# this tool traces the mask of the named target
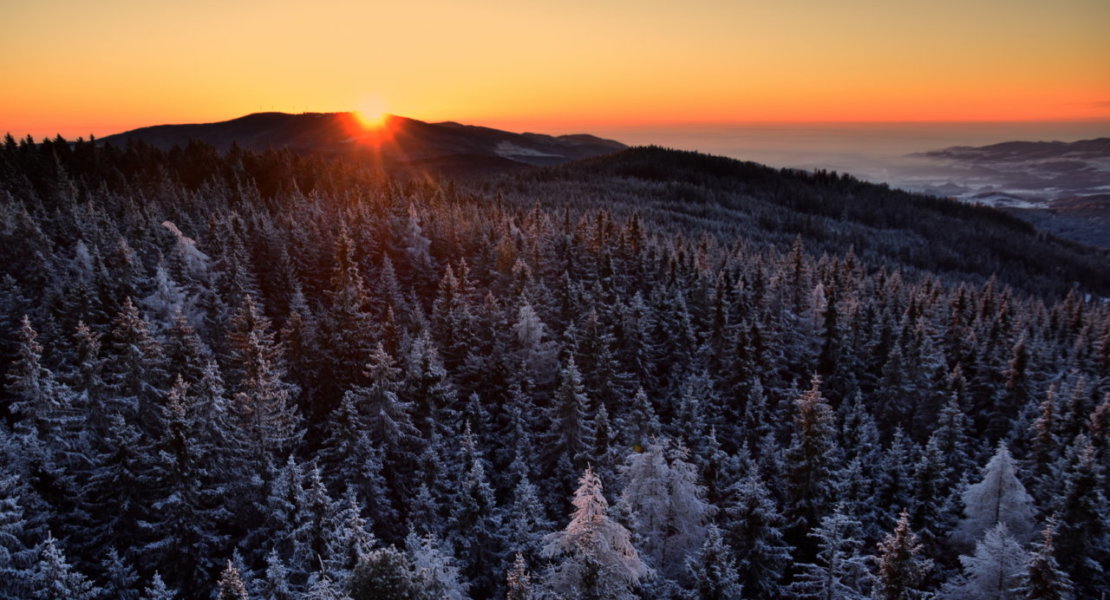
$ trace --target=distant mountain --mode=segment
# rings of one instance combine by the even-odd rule
[[[1104,200],[1110,189],[1110,138],[1097,138],[1072,142],[1046,141],[1013,141],[978,147],[959,146],[920,153],[912,156],[929,160],[929,169],[915,175],[915,184],[904,187],[917,191],[956,198],[966,202],[991,206],[1009,211],[1045,231],[1080,242],[1110,248],[1110,206]]]
[[[390,167],[425,169],[456,174],[462,173],[481,174],[513,170],[529,166],[544,166],[611,153],[626,148],[622,143],[584,134],[555,136],[533,133],[515,133],[484,127],[463,125],[455,122],[431,123],[398,116],[388,116],[383,126],[378,128],[363,126],[353,113],[315,113],[293,114],[271,112],[254,114],[218,123],[165,125],[146,127],[104,137],[100,142],[122,146],[135,139],[162,149],[183,146],[194,140],[211,145],[221,151],[227,151],[234,144],[249,150],[282,149],[294,151],[345,154],[363,154]]]
[[[972,182],[953,195],[967,201],[993,204],[990,200],[992,193],[1003,199],[996,205],[1004,207],[1019,205],[1014,198],[1028,204],[1022,208],[1040,208],[1055,200],[1110,192],[1110,137],[1072,142],[1038,142],[1014,141],[979,147],[959,146],[925,152],[917,155],[932,160],[962,181]]]
[[[957,160],[992,163],[1057,160],[1110,160],[1110,138],[1098,138],[1073,142],[1045,141],[1013,141],[978,147],[958,146],[923,153],[927,156]]]

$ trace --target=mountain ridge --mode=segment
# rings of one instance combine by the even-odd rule
[[[487,127],[461,124],[453,121],[434,123],[389,114],[380,128],[362,125],[355,113],[303,113],[259,112],[220,122],[189,124],[165,124],[139,128],[103,137],[98,142],[108,145],[125,145],[135,139],[164,150],[198,140],[226,153],[234,144],[241,148],[259,151],[273,149],[330,154],[364,154],[390,168],[434,168],[464,175],[471,170],[483,173],[490,171],[506,171],[533,166],[546,166],[605,154],[627,148],[623,143],[587,134],[551,135],[530,132],[516,133]]]

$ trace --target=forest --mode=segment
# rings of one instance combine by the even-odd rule
[[[396,175],[342,157],[189,145],[164,151],[136,142],[120,147],[84,140],[17,140],[6,137],[0,155],[0,599],[134,600],[607,599],[1099,599],[1110,590],[1110,256],[1050,237],[999,211],[898,191],[828,172],[807,173],[658,148],[634,148],[610,156],[494,177],[450,180],[432,173]]]

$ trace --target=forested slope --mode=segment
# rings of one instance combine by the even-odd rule
[[[137,144],[121,149],[58,141],[35,145],[10,141],[0,151],[0,417],[0,597],[155,598],[689,598],[1034,597],[1069,589],[1085,599],[1109,590],[1110,530],[1106,468],[1110,454],[1110,314],[1105,257],[1034,234],[1000,213],[890,191],[829,174],[804,174],[650,148],[479,184],[456,185],[429,178],[394,179],[352,163],[282,152],[219,154],[198,144],[165,153]]]

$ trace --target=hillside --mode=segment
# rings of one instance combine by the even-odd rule
[[[234,143],[243,149],[261,151],[269,149],[332,154],[353,154],[363,159],[382,163],[392,169],[426,169],[458,175],[473,175],[517,169],[525,165],[550,165],[616,151],[626,147],[618,142],[583,134],[554,136],[532,133],[512,133],[490,128],[463,125],[451,122],[430,123],[398,116],[388,116],[381,127],[366,127],[351,113],[258,113],[223,122],[202,124],[163,125],[142,128],[104,137],[101,143],[123,146],[132,141],[140,141],[166,151],[175,146],[184,147],[191,141],[199,141],[225,153]]]
[[[850,250],[870,262],[971,281],[983,281],[993,275],[1018,288],[1062,294],[1075,287],[1110,297],[1110,252],[1042,234],[1020,219],[993,208],[895,190],[883,185],[864,182],[844,174],[777,169],[721,157],[655,148],[634,148],[623,152],[550,169],[517,174],[495,188],[525,204],[537,198],[550,199],[554,206],[569,203],[582,211],[598,201],[622,215],[634,211],[654,219],[657,226],[678,231],[694,230],[714,235],[727,244],[733,240],[785,248],[799,235],[812,250],[842,256]]]
[[[57,140],[0,147],[0,558],[0,597],[149,598],[491,600],[550,597],[634,600],[842,598],[938,596],[950,600],[1004,594],[1024,581],[1093,599],[1110,590],[1110,480],[1110,303],[1105,301],[1108,263],[1095,251],[1033,234],[1028,225],[990,209],[901,193],[829,173],[808,174],[652,147],[461,183],[436,177],[397,177],[357,156],[242,149],[221,153],[198,142],[165,151],[138,142],[121,146]]]

